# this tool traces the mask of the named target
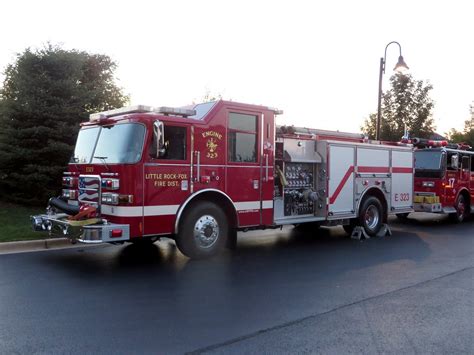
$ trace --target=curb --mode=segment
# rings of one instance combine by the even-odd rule
[[[0,254],[7,254],[25,252],[44,250],[65,248],[72,247],[77,247],[79,244],[72,244],[69,239],[65,238],[51,238],[49,239],[40,239],[38,240],[24,241],[6,242],[0,243]],[[85,246],[84,244],[80,244],[80,246]]]

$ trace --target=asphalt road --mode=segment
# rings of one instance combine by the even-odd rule
[[[446,219],[420,216],[403,224],[392,220],[393,236],[360,241],[346,239],[341,228],[321,229],[317,234],[289,228],[279,231],[253,232],[239,235],[238,250],[204,261],[190,261],[178,252],[171,241],[161,241],[146,249],[133,246],[104,246],[0,255],[0,354],[48,353],[102,353],[124,354],[137,353],[168,354],[189,352],[204,353],[325,353],[474,353],[474,218],[461,225],[449,224]]]

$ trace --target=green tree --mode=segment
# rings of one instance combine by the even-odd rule
[[[474,147],[474,104],[471,108],[471,119],[465,120],[464,127],[463,131],[457,131],[456,129],[452,128],[447,134],[449,141],[455,143],[466,143],[472,147]]]
[[[57,195],[60,191],[62,174],[72,154],[80,123],[86,121],[90,112],[100,111],[123,106],[129,99],[115,83],[114,72],[116,65],[108,56],[73,50],[66,50],[48,44],[45,48],[34,51],[27,49],[17,57],[15,62],[7,66],[3,86],[0,91],[0,199],[29,204],[44,204],[50,196]]]
[[[397,73],[390,78],[390,89],[384,92],[382,99],[382,111],[380,129],[380,140],[397,141],[403,136],[406,127],[412,137],[428,138],[434,131],[434,121],[431,115],[434,103],[430,96],[432,85],[426,84],[421,80],[414,80],[411,75],[403,75]],[[375,138],[377,114],[370,114],[361,128],[364,133],[368,135],[371,140]]]

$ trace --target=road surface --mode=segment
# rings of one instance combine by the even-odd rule
[[[460,225],[453,225],[444,218],[420,215],[404,224],[392,220],[393,236],[360,241],[348,239],[341,228],[321,228],[317,233],[288,228],[239,234],[238,250],[203,261],[190,261],[176,250],[172,241],[163,240],[148,248],[131,245],[118,246],[106,245],[94,247],[0,255],[0,353],[54,353],[168,354],[192,352],[225,354],[302,353],[340,354],[345,353],[474,353],[474,218]]]

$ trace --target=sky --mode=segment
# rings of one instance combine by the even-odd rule
[[[451,128],[462,129],[464,121],[470,117],[469,108],[474,99],[474,0],[435,1],[413,0],[387,1],[383,0],[281,1],[236,0],[160,1],[119,1],[83,0],[74,2],[45,0],[39,1],[9,0],[2,2],[0,18],[0,68],[1,72],[26,48],[41,48],[47,43],[58,44],[67,49],[76,49],[109,55],[118,65],[116,73],[118,83],[131,98],[131,104],[144,104],[156,106],[181,106],[201,100],[207,92],[235,101],[275,107],[283,110],[284,114],[278,118],[278,123],[315,128],[357,132],[369,114],[377,111],[379,62],[389,41],[398,41],[413,78],[433,84],[432,97],[436,103],[433,115],[439,133],[447,132]],[[389,78],[398,58],[398,46],[390,45],[387,51],[387,69],[383,79],[383,89],[389,88]]]

